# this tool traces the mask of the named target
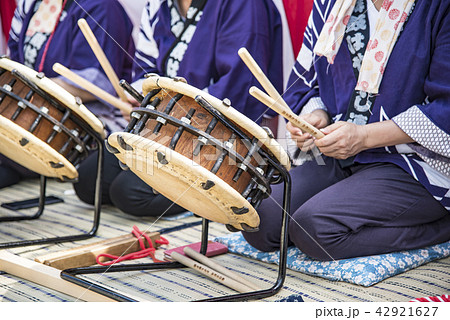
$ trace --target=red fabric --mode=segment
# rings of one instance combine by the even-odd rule
[[[306,27],[309,16],[312,9],[313,4],[313,0],[283,0],[286,16],[288,23],[294,52],[294,56],[297,57],[299,51],[303,40],[303,34]]]
[[[8,40],[9,36],[9,32],[11,27],[11,23],[14,13],[15,7],[16,9],[16,4],[15,0],[0,0],[0,14],[1,18],[2,30],[6,40]]]
[[[443,296],[428,297],[418,298],[411,301],[413,302],[450,302],[450,295],[441,295]]]

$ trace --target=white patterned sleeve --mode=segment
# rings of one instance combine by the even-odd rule
[[[324,103],[320,97],[313,97],[309,99],[309,100],[304,106],[301,111],[300,114],[301,115],[310,113],[316,110],[322,110],[327,111],[327,108]]]
[[[393,121],[409,136],[417,142],[417,144],[408,144],[415,152],[429,164],[438,171],[450,176],[450,135],[441,129],[430,120],[417,106],[414,106],[392,118]]]

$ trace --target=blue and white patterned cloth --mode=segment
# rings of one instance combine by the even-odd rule
[[[193,216],[194,215],[192,212],[188,211],[184,211],[184,212],[178,214],[166,216],[165,215],[161,217],[161,220],[172,221],[174,221],[182,219]]]
[[[450,256],[450,240],[449,242],[420,249],[363,257],[330,261],[320,261],[312,259],[295,247],[289,247],[287,255],[287,266],[289,269],[331,280],[343,281],[364,286],[371,286],[385,279],[404,272],[434,260]],[[241,233],[236,233],[222,237],[216,238],[214,241],[227,245],[230,252],[265,262],[279,264],[279,251],[271,252],[263,252],[256,249],[246,242]]]

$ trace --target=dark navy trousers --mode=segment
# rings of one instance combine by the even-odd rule
[[[112,204],[125,213],[137,216],[151,216],[172,215],[186,211],[186,210],[159,194],[154,193],[152,188],[129,170],[122,170],[116,157],[105,150],[104,156],[102,182],[102,204]],[[97,172],[97,164],[98,154],[96,151],[86,159],[82,163],[78,169],[79,175],[78,182],[74,184],[75,191],[79,198],[86,203],[93,204],[94,200],[95,183]]]
[[[343,169],[335,159],[323,156],[324,164],[320,165],[315,161],[309,161],[291,170],[292,185],[291,208],[289,227],[289,242],[311,257],[321,260],[331,260],[379,254],[403,250],[419,248],[444,242],[450,240],[450,213],[419,183],[400,167],[390,163],[356,164]],[[275,185],[269,198],[263,201],[258,209],[261,222],[259,231],[255,233],[242,232],[247,241],[256,248],[263,251],[273,251],[279,249],[283,192],[283,185]]]

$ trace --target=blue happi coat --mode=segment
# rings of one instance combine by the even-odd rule
[[[415,7],[409,17],[388,61],[380,87],[368,123],[391,119],[418,143],[366,150],[357,155],[355,161],[361,163],[388,162],[396,164],[416,178],[446,209],[450,210],[450,51],[450,1],[442,0],[416,0]],[[289,80],[288,89],[284,96],[287,102],[296,113],[309,112],[318,108],[325,109],[335,121],[342,120],[346,113],[356,82],[352,60],[346,40],[343,41],[333,65],[329,65],[325,57],[319,58],[313,54],[313,48],[335,1],[321,1],[314,1],[314,5],[304,37],[304,42]]]
[[[145,9],[141,23],[141,31],[137,45],[136,62],[134,69],[135,88],[142,89],[142,77],[147,73],[155,73],[165,76],[180,76],[185,78],[189,84],[199,89],[206,90],[212,95],[220,99],[229,98],[233,107],[256,122],[260,122],[264,113],[269,109],[247,93],[252,85],[260,86],[257,81],[239,57],[237,51],[245,46],[280,93],[282,89],[282,31],[280,14],[271,0],[208,0],[197,20],[196,28],[192,29],[187,36],[190,40],[185,51],[181,52],[182,58],[175,75],[169,72],[165,58],[175,39],[177,31],[176,26],[181,18],[176,8],[176,1],[168,0],[150,0]]]
[[[87,21],[95,36],[106,55],[118,77],[131,81],[132,65],[132,57],[134,53],[134,43],[131,37],[132,24],[118,0],[68,0],[66,9],[63,13],[49,45],[47,54],[43,67],[44,74],[50,78],[59,76],[51,69],[54,63],[59,62],[79,75],[110,93],[116,94],[105,73],[77,24],[78,19],[83,18]],[[25,34],[34,11],[37,0],[21,0],[18,5],[13,22],[8,45],[10,49],[10,58],[20,63],[25,63],[24,48]],[[96,116],[107,115],[116,110],[111,106],[94,102],[85,104]],[[37,71],[42,59],[47,39],[37,54],[36,61],[33,67]]]

